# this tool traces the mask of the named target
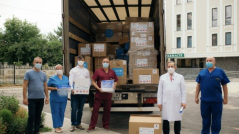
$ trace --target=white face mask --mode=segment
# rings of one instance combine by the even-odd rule
[[[58,75],[62,75],[63,74],[63,70],[56,70],[56,74]]]
[[[173,73],[175,72],[175,69],[173,68],[168,68],[168,73],[172,74]]]
[[[84,61],[78,61],[78,65],[82,66],[84,63]]]

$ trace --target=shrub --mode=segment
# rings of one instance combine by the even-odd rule
[[[11,124],[13,117],[13,115],[10,110],[6,109],[1,109],[0,112],[0,119],[1,117],[3,122],[5,126],[6,124],[8,126],[10,124]]]
[[[44,128],[40,128],[40,132],[51,132],[52,130],[52,128],[46,127],[42,127]]]
[[[0,120],[0,134],[4,134],[5,130],[6,130],[6,126],[5,126],[3,121],[1,117]]]
[[[15,113],[16,117],[25,118],[29,117],[28,116],[27,110],[24,108],[20,106],[20,107],[16,113],[16,115]]]
[[[14,118],[14,119],[7,129],[7,132],[11,134],[20,134],[24,133],[27,125],[27,118],[23,118],[18,117]]]
[[[43,128],[44,126],[45,118],[45,114],[46,115],[43,111],[41,115],[41,119],[40,126],[38,127]]]
[[[11,111],[12,113],[13,114],[14,114],[18,111],[19,107],[19,102],[16,97],[15,95],[11,96],[5,96],[1,95],[0,98],[0,109],[7,109]]]

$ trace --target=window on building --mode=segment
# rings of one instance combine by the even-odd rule
[[[217,8],[213,8],[212,11],[212,27],[216,27],[217,25],[218,16],[218,12]]]
[[[193,2],[193,0],[187,0],[188,4],[190,2]]]
[[[187,48],[192,48],[192,36],[188,36],[187,39]]]
[[[181,4],[181,0],[176,0],[176,4],[179,5]]]
[[[192,29],[192,13],[190,12],[191,13],[187,13],[187,29],[190,30]]]
[[[177,15],[177,31],[181,31],[181,15]]]
[[[225,41],[226,45],[231,45],[231,32],[226,32],[225,37]]]
[[[177,48],[181,48],[181,37],[177,37]]]
[[[227,6],[225,8],[225,25],[231,25],[232,9],[231,5]]]
[[[212,34],[212,46],[217,46],[217,34]]]

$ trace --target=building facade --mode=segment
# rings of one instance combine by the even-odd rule
[[[239,0],[166,0],[165,2],[166,6],[165,10],[166,14],[165,18],[166,32],[166,51],[168,60],[174,60],[177,64],[178,68],[205,68],[205,57],[212,56],[216,58],[217,66],[226,70],[233,71],[239,71],[239,45],[238,47],[239,40],[238,36],[239,28],[239,8]]]

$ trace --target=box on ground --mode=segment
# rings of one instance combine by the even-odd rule
[[[103,66],[102,67],[102,62],[104,58],[110,58],[108,57],[102,57],[98,58],[94,58],[94,62],[95,68],[94,67],[95,71],[98,69],[102,68]]]
[[[93,43],[92,46],[92,57],[105,57],[107,54],[107,44],[105,43]]]
[[[118,79],[117,85],[122,85],[127,84],[127,61],[125,60],[111,60],[110,63],[110,68],[115,71],[116,75],[117,75]]]
[[[86,56],[85,57],[84,67],[88,69],[89,71],[93,71],[93,62],[92,57]],[[79,65],[78,64],[78,56],[75,56],[75,66]]]
[[[89,44],[79,43],[78,46],[78,55],[91,56],[91,44]]]
[[[133,83],[136,84],[158,84],[159,80],[159,69],[155,68],[140,68],[136,69],[133,69]]]
[[[156,134],[162,134],[162,127],[161,116],[155,115],[131,115],[129,121],[129,134],[140,134],[140,127],[142,131],[143,128],[149,128],[153,129],[153,132],[149,133]]]

